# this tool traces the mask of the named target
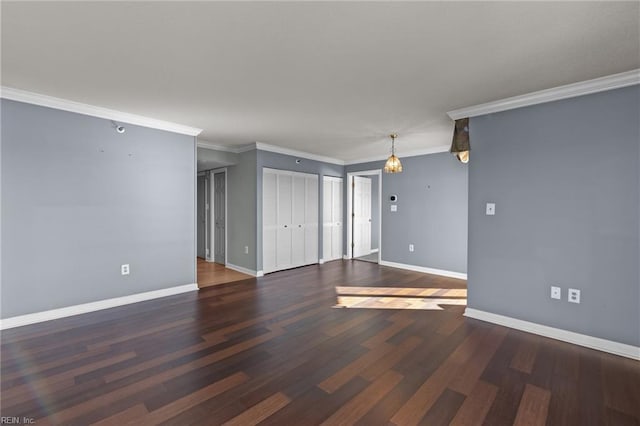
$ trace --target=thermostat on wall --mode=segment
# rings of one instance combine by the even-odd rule
[[[397,195],[390,195],[389,200],[392,202],[396,202],[398,199]]]

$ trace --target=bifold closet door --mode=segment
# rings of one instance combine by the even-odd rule
[[[278,204],[277,200],[278,182],[278,175],[270,170],[265,170],[263,174],[263,271],[270,272],[277,269],[276,259],[277,247],[277,237],[278,221],[277,216]]]
[[[318,263],[318,176],[312,175],[264,168],[263,173],[263,269],[265,273],[314,263]]]
[[[293,202],[293,176],[284,174],[278,174],[277,179],[278,184],[277,199],[277,213],[278,221],[276,255],[276,267],[278,270],[292,267],[292,226],[293,210],[292,212]]]
[[[306,245],[305,236],[305,230],[306,220],[305,216],[306,210],[306,190],[305,177],[300,175],[294,175],[292,178],[293,186],[292,218],[292,229],[291,254],[292,252],[291,266],[300,266],[305,264],[305,249]],[[285,209],[289,206],[283,206]]]
[[[318,225],[318,204],[319,200],[318,191],[318,175],[309,175],[305,177],[305,212],[304,241],[305,245],[304,250],[305,255],[304,264],[312,264],[318,262],[318,238],[319,234]]]
[[[324,176],[323,181],[323,260],[328,261],[338,259],[342,257],[342,249],[343,233],[342,216],[343,212],[342,208],[343,180],[342,178]]]

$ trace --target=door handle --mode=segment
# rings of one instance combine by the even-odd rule
[[[284,225],[285,228],[289,227],[287,226],[289,225]]]

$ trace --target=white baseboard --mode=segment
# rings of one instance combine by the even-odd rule
[[[471,308],[466,308],[464,316],[535,334],[574,344],[633,359],[640,360],[640,347],[625,344],[556,328],[487,312]]]
[[[342,260],[351,260],[351,256],[350,258],[349,256],[345,254],[342,258],[344,259]]]
[[[322,259],[319,259],[318,263],[321,265],[325,263],[324,259],[320,258]]]
[[[379,264],[385,266],[408,270],[425,273],[466,280],[468,274],[464,273],[450,271],[418,266],[386,261],[380,261]]]
[[[186,292],[199,290],[197,284],[193,283],[174,287],[103,300],[40,312],[13,317],[0,320],[0,330],[12,328],[37,323],[67,317],[125,305],[158,298],[169,296]]]
[[[259,270],[258,272],[257,270],[256,277],[262,277],[264,276],[264,272],[262,270]]]
[[[371,248],[370,253],[375,253],[379,252],[379,249],[377,248],[376,249],[372,249]]]
[[[263,271],[257,271],[246,268],[229,263],[228,263],[224,266],[226,267],[233,270],[244,273],[251,276],[256,277],[263,276]]]

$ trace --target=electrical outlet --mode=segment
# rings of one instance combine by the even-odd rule
[[[580,302],[580,291],[581,290],[569,288],[571,289],[568,289],[568,302],[575,303],[579,304]]]
[[[390,211],[393,212],[397,212],[397,206],[396,204],[392,204],[390,207]]]
[[[495,203],[487,203],[486,206],[486,215],[495,215]]]
[[[244,246],[244,253],[247,254],[249,253],[249,248],[248,246]]]
[[[409,252],[414,252],[414,246],[413,244],[409,244]]]
[[[553,299],[561,299],[561,288],[559,287],[552,286],[551,289],[551,293],[550,297]]]
[[[124,264],[122,265],[121,266],[121,275],[129,275],[130,273],[130,265],[128,264]]]

